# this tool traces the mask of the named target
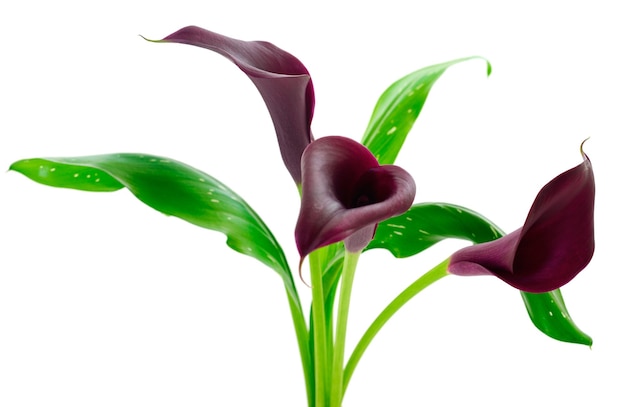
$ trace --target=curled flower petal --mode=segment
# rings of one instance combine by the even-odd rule
[[[412,177],[405,170],[393,165],[380,166],[375,158],[366,147],[348,138],[337,136],[329,136],[312,142],[305,151],[302,158],[302,202],[295,233],[297,247],[302,258],[316,249],[343,240],[347,250],[353,252],[361,251],[373,237],[377,223],[391,217],[403,213],[410,208],[416,193],[416,187]]]
[[[583,163],[559,175],[542,188],[533,204],[523,227],[497,240],[461,249],[451,257],[448,271],[453,274],[462,275],[494,275],[514,287],[527,292],[546,292],[559,288],[575,277],[591,260],[594,250],[594,208],[595,184],[591,162],[581,149]]]
[[[212,50],[231,60],[235,64],[249,77],[256,86],[264,100],[271,116],[276,132],[282,157],[286,167],[297,184],[301,184],[301,172],[300,159],[305,148],[313,140],[310,127],[313,115],[315,101],[312,81],[306,68],[296,57],[270,43],[261,41],[244,41],[235,39],[193,26],[188,26],[166,37],[158,42],[171,42],[188,44]]]

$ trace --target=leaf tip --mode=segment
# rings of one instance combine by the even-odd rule
[[[492,65],[490,61],[486,58],[482,56],[477,55],[472,58],[477,58],[484,60],[486,64],[486,69],[487,77],[489,77],[491,75],[492,71]],[[471,58],[473,57],[469,57]]]
[[[483,58],[485,61],[487,65],[487,77],[489,77],[491,75],[492,71],[492,66],[489,60]]]
[[[27,160],[22,159],[14,162],[11,164],[10,165],[6,172],[9,173],[7,172],[13,171],[22,173],[21,172],[23,171],[20,170],[23,163],[27,161]]]

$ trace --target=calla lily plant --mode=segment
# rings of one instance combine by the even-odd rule
[[[312,79],[304,65],[294,56],[268,42],[238,40],[191,25],[155,42],[189,44],[217,52],[232,61],[257,86],[271,116],[283,161],[296,185],[301,201],[299,216],[293,220],[302,289],[312,290],[310,309],[301,302],[297,283],[288,258],[269,228],[242,197],[208,174],[171,158],[126,153],[64,158],[35,158],[16,161],[10,168],[44,185],[90,191],[114,191],[127,187],[137,198],[158,211],[225,234],[228,246],[271,267],[283,280],[299,348],[309,407],[340,407],[355,368],[376,334],[404,304],[424,289],[447,275],[493,275],[519,291],[531,320],[542,333],[561,341],[591,345],[591,338],[576,327],[568,313],[559,289],[588,265],[594,253],[594,202],[595,186],[592,165],[581,146],[582,164],[564,172],[541,188],[521,228],[507,235],[483,215],[462,206],[448,203],[415,203],[416,180],[394,162],[433,85],[449,67],[474,57],[458,59],[420,69],[392,83],[377,102],[361,143],[345,136],[327,136],[314,139],[311,130],[315,101]],[[361,253],[375,249],[385,249],[398,258],[411,257],[450,237],[474,243],[458,251],[415,280],[383,309],[348,355],[345,346],[351,291]],[[485,59],[488,76],[492,67]]]

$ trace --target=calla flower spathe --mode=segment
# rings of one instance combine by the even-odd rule
[[[259,91],[267,106],[275,128],[283,160],[292,177],[297,184],[301,184],[301,172],[300,159],[305,148],[313,140],[310,127],[313,115],[315,101],[312,81],[306,68],[296,57],[268,42],[260,41],[243,41],[212,32],[199,27],[187,26],[159,41],[189,44],[214,51],[229,59],[241,69],[252,81]]]
[[[313,141],[306,149],[302,157],[302,202],[295,233],[297,247],[302,258],[318,248],[343,240],[346,248],[349,252],[357,252],[363,249],[372,239],[378,222],[403,213],[410,208],[416,193],[416,188],[413,178],[402,168],[392,165],[380,165],[368,149],[356,141],[341,136],[329,136]]]
[[[559,288],[575,277],[591,260],[594,250],[594,208],[595,184],[591,162],[580,146],[584,161],[579,165],[559,175],[542,188],[533,204],[523,227],[497,240],[464,248],[452,255],[448,269],[450,273],[460,275],[494,275],[514,287],[527,292],[547,292]]]

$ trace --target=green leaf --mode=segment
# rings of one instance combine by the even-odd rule
[[[414,255],[447,238],[456,238],[478,243],[491,241],[505,235],[500,229],[488,219],[477,213],[461,206],[443,203],[422,203],[413,205],[405,214],[392,218],[379,224],[374,237],[366,249],[383,248],[391,252],[395,257],[402,258]],[[546,335],[561,341],[591,345],[592,339],[578,328],[569,315],[560,291],[560,289],[544,293],[529,293],[520,291],[530,318],[534,325]]]
[[[561,292],[559,289],[550,292],[537,294],[520,291],[529,315],[536,327],[545,334],[560,341],[580,344],[592,346],[592,338],[580,330],[573,321],[570,316],[565,305]]]
[[[447,238],[454,238],[463,239],[478,243],[494,240],[504,235],[500,229],[481,215],[469,209],[456,205],[444,203],[421,203],[414,205],[404,214],[391,218],[379,224],[374,237],[366,249],[383,248],[391,252],[395,257],[402,258],[408,257],[416,254]]]
[[[473,56],[454,60],[423,68],[408,75],[395,82],[383,92],[376,105],[365,133],[362,142],[371,151],[381,164],[393,164],[409,132],[420,113],[428,95],[432,87],[439,77],[450,67],[460,62],[482,57]],[[487,75],[491,74],[491,64],[485,59],[487,63]]]
[[[113,154],[70,158],[27,159],[12,164],[10,169],[21,173],[33,180],[46,185],[88,191],[113,191],[126,187],[139,199],[149,206],[167,215],[175,216],[199,226],[226,234],[228,246],[239,252],[257,259],[273,269],[281,276],[290,295],[299,303],[291,272],[282,249],[264,222],[244,200],[223,184],[209,175],[183,163],[163,157],[137,154]]]
[[[82,165],[61,164],[52,160],[36,158],[18,161],[11,165],[10,169],[21,173],[31,179],[42,184],[55,187],[65,187],[84,191],[101,192],[109,192],[121,189],[125,186],[109,174],[99,169]]]

